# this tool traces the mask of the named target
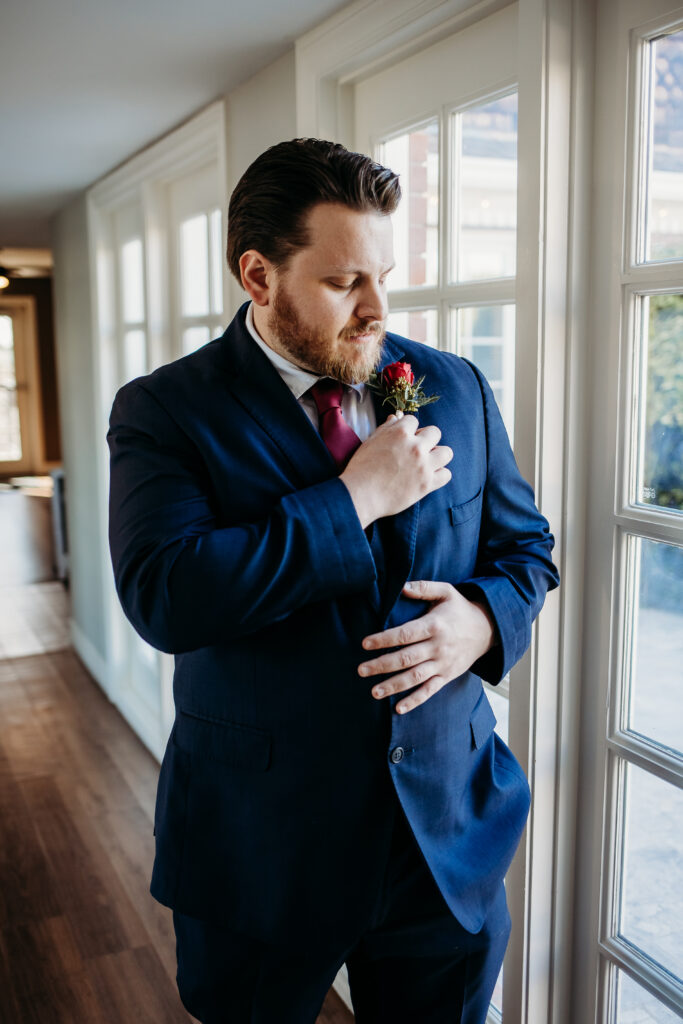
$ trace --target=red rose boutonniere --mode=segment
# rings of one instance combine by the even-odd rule
[[[375,372],[371,373],[367,382],[370,389],[383,397],[383,405],[389,403],[394,411],[413,413],[420,407],[438,400],[440,396],[436,395],[427,396],[422,389],[424,375],[416,381],[410,363],[398,361],[388,365],[379,373]]]

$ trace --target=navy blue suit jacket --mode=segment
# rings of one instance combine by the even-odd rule
[[[161,769],[155,816],[156,852],[151,889],[157,900],[189,915],[219,921],[265,940],[307,946],[351,940],[373,909],[389,844],[396,792],[429,867],[455,917],[472,933],[480,928],[522,834],[529,803],[529,788],[519,764],[493,730],[495,720],[479,677],[497,683],[528,647],[532,621],[558,578],[550,557],[553,539],[517,469],[491,389],[476,368],[458,357],[388,334],[381,365],[404,357],[441,400],[420,410],[420,424],[435,423],[454,452],[451,481],[399,515],[380,520],[371,546],[325,445],[291,392],[245,329],[245,305],[220,339],[121,388],[114,402],[108,437],[111,453],[110,542],[117,589],[124,610],[139,634],[155,647],[175,654],[174,695],[177,714]],[[404,717],[392,711],[397,697],[376,701],[370,694],[371,681],[357,676],[363,636],[419,616],[427,607],[399,593],[406,578],[446,581],[489,605],[500,643],[467,672]],[[377,400],[378,423],[387,415]]]

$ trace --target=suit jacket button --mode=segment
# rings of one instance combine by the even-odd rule
[[[404,755],[404,749],[400,746],[398,746],[392,750],[390,755],[391,761],[395,764],[399,763],[402,759]]]

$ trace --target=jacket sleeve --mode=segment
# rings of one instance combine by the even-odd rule
[[[248,633],[283,618],[304,605],[363,590],[372,584],[377,574],[370,549],[346,486],[337,478],[285,495],[261,520],[218,528],[211,505],[211,486],[194,445],[152,393],[138,380],[123,387],[114,401],[107,438],[110,450],[109,540],[117,592],[126,615],[140,635],[154,647],[170,653],[185,652]]]
[[[498,643],[472,666],[472,671],[494,685],[499,682],[524,653],[530,644],[532,623],[542,607],[547,592],[559,585],[559,575],[551,559],[554,540],[547,521],[536,508],[532,489],[519,473],[502,419],[490,387],[480,371],[469,363],[481,390],[486,428],[487,467],[477,559],[473,577],[457,585],[457,589],[471,600],[483,601],[489,608],[496,624]]]

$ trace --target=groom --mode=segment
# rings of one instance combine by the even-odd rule
[[[387,280],[393,266],[391,218],[401,196],[397,175],[366,157],[320,140],[300,139],[273,146],[249,167],[231,196],[227,261],[250,297],[220,339],[123,387],[115,399],[108,438],[111,451],[110,540],[117,589],[125,612],[142,638],[175,656],[175,721],[161,769],[155,816],[156,853],[151,893],[175,912],[179,992],[188,1011],[205,1024],[313,1024],[339,967],[345,962],[358,1024],[483,1024],[510,930],[502,881],[525,825],[530,793],[520,766],[493,730],[495,720],[480,679],[496,684],[527,649],[533,620],[558,577],[550,557],[553,539],[514,460],[491,390],[477,367],[454,356],[385,332]],[[424,375],[423,390],[439,399],[414,411],[402,407]],[[366,383],[376,369],[379,392]]]

